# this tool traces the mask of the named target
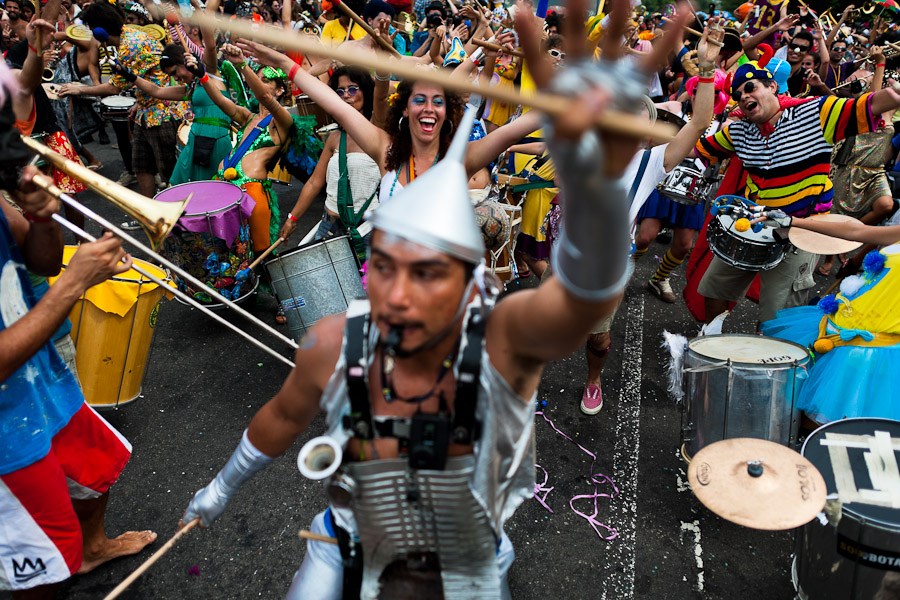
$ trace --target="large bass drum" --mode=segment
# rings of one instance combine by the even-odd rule
[[[900,446],[900,422],[886,419],[846,419],[824,425],[811,434],[803,445],[802,453],[821,473],[825,481],[829,500],[825,508],[826,522],[815,519],[798,530],[792,573],[792,578],[799,598],[812,600],[838,598],[842,600],[886,600],[900,597]]]
[[[805,348],[792,342],[762,336],[729,334],[699,337],[689,341],[684,363],[684,401],[682,416],[682,454],[687,461],[708,444],[725,439],[744,437],[764,439],[789,446],[796,444],[801,412],[794,404],[802,382],[807,376],[808,353]]]

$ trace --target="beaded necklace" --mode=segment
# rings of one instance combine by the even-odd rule
[[[414,155],[411,154],[407,166],[406,164],[407,176],[407,185],[416,179],[416,172],[415,168]],[[394,180],[392,183],[389,193],[389,198],[392,198],[395,187],[399,179],[400,169],[397,169]],[[432,166],[438,162],[439,158],[439,152],[435,157]]]

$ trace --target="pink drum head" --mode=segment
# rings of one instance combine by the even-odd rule
[[[181,201],[192,194],[191,198],[183,215],[188,217],[221,211],[240,203],[244,193],[240,187],[226,181],[201,181],[185,183],[173,186],[159,192],[153,199],[164,202],[176,202]]]

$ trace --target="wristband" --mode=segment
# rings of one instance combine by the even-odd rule
[[[300,67],[299,65],[295,63],[293,67],[290,70],[288,77],[290,81],[294,81],[293,80],[296,74]]]
[[[36,54],[37,54],[37,52],[36,48],[35,48],[29,44],[28,45],[28,49]]]
[[[298,222],[298,218],[294,216],[290,213],[288,213],[287,217],[289,220],[294,222]]]
[[[699,72],[699,76],[702,77],[714,77],[715,73],[715,67],[710,67],[712,68],[706,69],[700,68]]]
[[[699,83],[714,83],[716,78],[712,77],[701,77],[703,76],[699,77]]]
[[[207,82],[209,78],[209,77],[208,73],[205,72],[202,77],[199,78],[200,83],[202,84]]]
[[[878,63],[880,64],[876,64],[876,68],[882,68],[886,67],[886,63]]]
[[[244,69],[244,68],[248,66],[248,64],[246,60],[243,61],[243,62],[236,66],[239,71]]]
[[[25,211],[22,213],[26,220],[33,223],[46,223],[52,221],[52,217],[49,218],[45,217],[40,217]]]
[[[390,74],[389,74],[385,76],[380,76],[376,70],[373,75],[376,80],[382,82],[390,81],[392,79],[391,78]]]

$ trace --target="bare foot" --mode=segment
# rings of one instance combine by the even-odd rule
[[[147,530],[126,532],[114,539],[109,539],[96,551],[90,552],[85,548],[83,562],[76,574],[83,574],[87,573],[104,563],[118,557],[136,554],[148,545],[156,540],[157,533]]]

